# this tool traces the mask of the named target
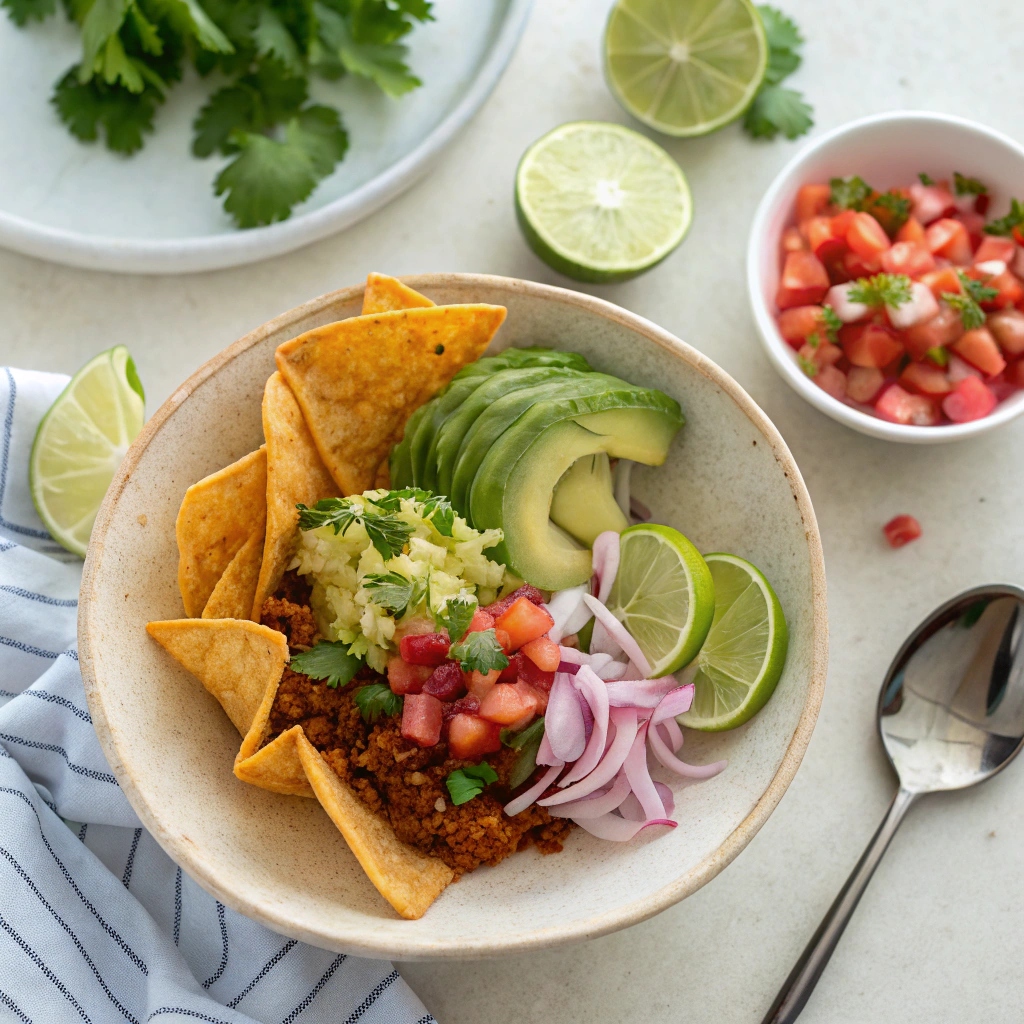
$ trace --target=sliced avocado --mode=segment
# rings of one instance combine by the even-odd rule
[[[424,481],[424,468],[431,441],[447,418],[456,410],[480,382],[480,378],[510,367],[525,366],[563,366],[581,370],[590,369],[587,361],[580,354],[537,347],[507,349],[493,356],[486,356],[460,370],[445,389],[414,413],[407,426],[403,439],[393,452],[391,461],[393,486],[428,486]]]
[[[664,462],[672,439],[684,421],[677,402],[654,390],[625,388],[584,399],[541,402],[534,406],[496,441],[479,467],[470,492],[470,505],[476,529],[502,528],[506,537],[491,554],[533,585],[546,589],[563,589],[585,583],[591,576],[591,553],[550,520],[553,493],[563,474],[579,459],[602,452],[654,466]],[[616,528],[610,521],[604,528]],[[590,523],[591,530],[602,524]]]
[[[600,534],[608,530],[620,532],[629,526],[629,521],[615,500],[609,456],[605,451],[577,459],[563,475],[555,487],[550,510],[550,518],[554,524],[567,532],[576,540],[590,548]]]

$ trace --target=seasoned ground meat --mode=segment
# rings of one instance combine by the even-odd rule
[[[383,678],[366,668],[348,686],[335,689],[286,668],[270,715],[270,738],[299,723],[306,735],[340,777],[374,810],[391,823],[400,839],[444,860],[458,876],[483,864],[495,865],[512,853],[533,843],[543,853],[559,852],[572,823],[564,819],[552,818],[545,809],[534,806],[511,818],[501,810],[509,798],[508,775],[517,754],[505,748],[487,759],[500,778],[468,803],[454,806],[444,782],[451,771],[474,763],[450,758],[445,740],[431,748],[421,748],[401,737],[398,717],[386,718],[371,726],[365,723],[352,697],[356,688]],[[316,635],[315,623],[308,606],[298,604],[279,594],[263,605],[262,623],[285,633],[291,645],[309,646]]]

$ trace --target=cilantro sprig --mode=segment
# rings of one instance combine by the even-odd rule
[[[310,530],[325,526],[332,526],[335,534],[345,534],[355,522],[362,525],[374,547],[386,562],[401,552],[415,530],[412,525],[398,518],[397,514],[379,508],[364,499],[362,505],[351,498],[330,498],[320,500],[311,508],[301,503],[296,506],[299,512],[299,525],[302,530]]]
[[[477,609],[478,603],[475,597],[461,595],[449,598],[441,610],[435,617],[438,629],[446,629],[450,640],[453,644],[457,644],[463,639]]]
[[[83,143],[103,140],[109,149],[127,156],[139,150],[154,127],[155,114],[190,63],[201,76],[224,84],[212,92],[194,120],[193,154],[203,158],[217,153],[232,158],[215,179],[215,194],[224,196],[224,208],[239,227],[254,227],[285,219],[344,158],[349,143],[338,109],[309,101],[312,80],[354,75],[372,82],[390,97],[399,97],[422,84],[407,65],[407,48],[403,41],[415,23],[433,20],[429,0],[66,0],[62,5],[81,32],[82,59],[58,79],[51,102],[70,132]],[[11,19],[19,26],[46,19],[58,10],[57,0],[0,0]]]
[[[874,191],[859,175],[845,178],[838,177],[830,179],[831,197],[831,204],[843,209],[863,210],[866,202]]]
[[[1012,197],[1010,212],[1002,218],[996,219],[985,225],[984,231],[989,234],[1001,236],[1010,236],[1015,234],[1015,229],[1019,232],[1024,232],[1024,202]]]
[[[364,721],[368,724],[373,725],[382,717],[390,717],[401,713],[404,706],[403,697],[393,692],[385,683],[375,683],[361,687],[354,692],[353,698]]]
[[[423,601],[427,591],[427,581],[419,577],[410,579],[395,571],[384,573],[369,573],[362,578],[362,586],[369,592],[372,603],[395,616],[399,617],[418,606]]]
[[[509,661],[497,639],[495,629],[491,629],[466,634],[459,643],[453,643],[449,651],[449,659],[458,660],[464,671],[478,671],[485,674],[496,669],[503,669],[508,666]]]
[[[961,293],[947,292],[940,293],[944,302],[959,313],[964,329],[971,330],[982,327],[985,323],[986,317],[980,303],[992,300],[999,294],[997,289],[989,287],[982,282],[969,277],[962,271],[957,271],[963,290]]]
[[[954,191],[957,196],[970,195],[984,195],[988,193],[988,187],[977,178],[966,176],[957,171],[954,171]]]
[[[374,504],[387,511],[396,512],[401,509],[401,499],[412,500],[422,505],[420,512],[423,519],[430,521],[440,535],[451,538],[454,525],[455,512],[448,498],[420,488],[409,487],[403,489],[390,491],[383,497],[375,500]]]
[[[339,641],[321,641],[308,650],[293,655],[290,660],[289,667],[296,672],[317,680],[326,680],[327,685],[332,688],[345,685],[353,679],[365,662],[362,658],[349,653],[348,645]]]
[[[799,67],[802,61],[801,49],[804,41],[796,24],[778,9],[768,5],[758,5],[758,9],[765,31],[769,51],[768,62],[763,82],[744,118],[743,124],[746,131],[755,138],[773,139],[780,133],[788,139],[794,139],[807,132],[813,125],[813,111],[798,91],[782,87],[781,83]]]
[[[486,786],[497,781],[498,775],[488,763],[484,762],[475,766],[470,766],[452,771],[446,779],[446,785],[453,805],[460,805],[466,803],[480,794]]]
[[[849,301],[860,303],[872,307],[888,306],[897,308],[911,300],[911,280],[907,275],[879,273],[869,278],[860,278],[851,285],[847,293]]]
[[[926,172],[919,172],[918,177],[921,184],[925,186],[932,186],[936,184],[935,180]]]

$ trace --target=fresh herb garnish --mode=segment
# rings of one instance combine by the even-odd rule
[[[931,186],[935,185],[935,180],[930,175],[925,172],[919,172],[918,177],[922,185],[927,186]]]
[[[446,783],[453,805],[459,805],[464,804],[479,795],[487,785],[497,781],[498,776],[494,769],[484,761],[479,765],[454,770],[447,776]]]
[[[989,234],[1003,236],[1010,236],[1014,234],[1016,229],[1024,230],[1024,203],[1013,197],[1010,211],[1005,217],[994,220],[985,225],[984,231]]]
[[[372,603],[398,617],[408,610],[416,607],[423,599],[426,593],[427,582],[421,578],[408,579],[398,572],[391,571],[387,573],[370,573],[363,577],[362,586],[369,591]]]
[[[335,534],[344,533],[355,523],[360,523],[364,528],[372,544],[386,562],[400,553],[414,532],[413,526],[397,517],[396,513],[376,510],[368,503],[364,506],[354,502],[352,498],[330,498],[320,500],[311,508],[300,503],[296,507],[299,512],[299,525],[302,530],[310,530],[325,526],[332,526]]]
[[[321,641],[308,650],[291,656],[289,667],[296,672],[318,680],[326,680],[328,686],[332,688],[345,685],[356,675],[365,662],[362,658],[349,653],[348,644],[338,641]]]
[[[906,223],[910,216],[911,204],[909,198],[893,190],[888,192],[875,195],[869,204],[870,210],[891,238]]]
[[[925,355],[927,359],[935,365],[943,368],[947,366],[949,362],[949,355],[946,349],[940,346],[934,346],[926,351]]]
[[[911,300],[911,280],[907,275],[879,273],[869,278],[860,278],[849,287],[847,295],[850,301],[864,304],[870,307],[887,306],[897,308]]]
[[[814,361],[798,354],[797,358],[799,366],[806,376],[813,379],[818,373],[818,367]]]
[[[992,300],[999,294],[997,289],[986,286],[981,282],[969,277],[962,271],[957,270],[957,274],[964,290],[963,293],[943,292],[940,298],[960,314],[961,321],[966,331],[979,328],[985,324],[985,314],[979,303]]]
[[[375,500],[374,504],[388,511],[396,512],[400,510],[400,501],[403,499],[416,501],[422,505],[421,514],[423,519],[430,521],[440,535],[451,538],[454,525],[455,512],[448,498],[419,488],[410,487],[399,490],[389,491],[384,497]]]
[[[503,669],[508,666],[509,661],[497,639],[495,629],[491,629],[466,634],[460,642],[453,643],[449,651],[449,659],[458,660],[465,671],[478,671],[485,674],[496,669]]]
[[[381,716],[388,717],[400,714],[403,710],[404,702],[403,697],[393,692],[385,683],[375,683],[361,687],[354,692],[353,698],[365,723],[372,725],[376,723]]]
[[[874,190],[859,176],[843,178],[838,177],[830,179],[831,195],[831,204],[841,209],[850,209],[861,211]]]
[[[461,595],[449,598],[435,618],[436,623],[439,629],[446,629],[451,643],[456,644],[464,637],[477,609],[478,603],[475,597]]]
[[[829,305],[824,305],[822,313],[822,321],[828,336],[828,340],[835,344],[838,338],[838,334],[844,323],[835,312],[833,308]]]
[[[540,717],[518,733],[507,729],[501,730],[500,737],[502,744],[518,752],[518,756],[512,766],[509,776],[509,786],[512,790],[527,781],[537,767],[536,758],[545,728],[544,718]]]
[[[804,100],[802,94],[794,90],[781,87],[780,83],[798,68],[802,60],[800,49],[803,44],[803,39],[796,24],[778,9],[768,5],[758,5],[758,10],[765,30],[769,51],[768,62],[763,82],[744,118],[744,128],[752,137],[773,139],[781,132],[787,139],[794,139],[808,131],[813,124],[813,110]]]
[[[965,176],[959,172],[954,171],[954,188],[955,194],[959,196],[966,195],[983,195],[988,193],[988,187],[976,178]]]

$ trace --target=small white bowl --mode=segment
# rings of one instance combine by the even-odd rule
[[[783,169],[766,192],[756,212],[748,245],[747,268],[749,294],[755,319],[770,360],[786,382],[815,408],[861,433],[886,440],[918,444],[941,443],[980,435],[1024,414],[1024,390],[1001,402],[989,416],[968,423],[929,427],[894,424],[839,401],[814,384],[799,368],[792,348],[779,334],[773,313],[780,272],[780,244],[782,232],[792,221],[796,193],[802,185],[857,174],[881,190],[909,184],[923,170],[937,177],[948,177],[956,170],[984,181],[993,192],[993,206],[989,216],[1001,216],[1008,210],[1010,197],[1024,194],[1024,148],[999,132],[957,117],[929,112],[901,111],[867,117],[834,129],[802,149]]]

